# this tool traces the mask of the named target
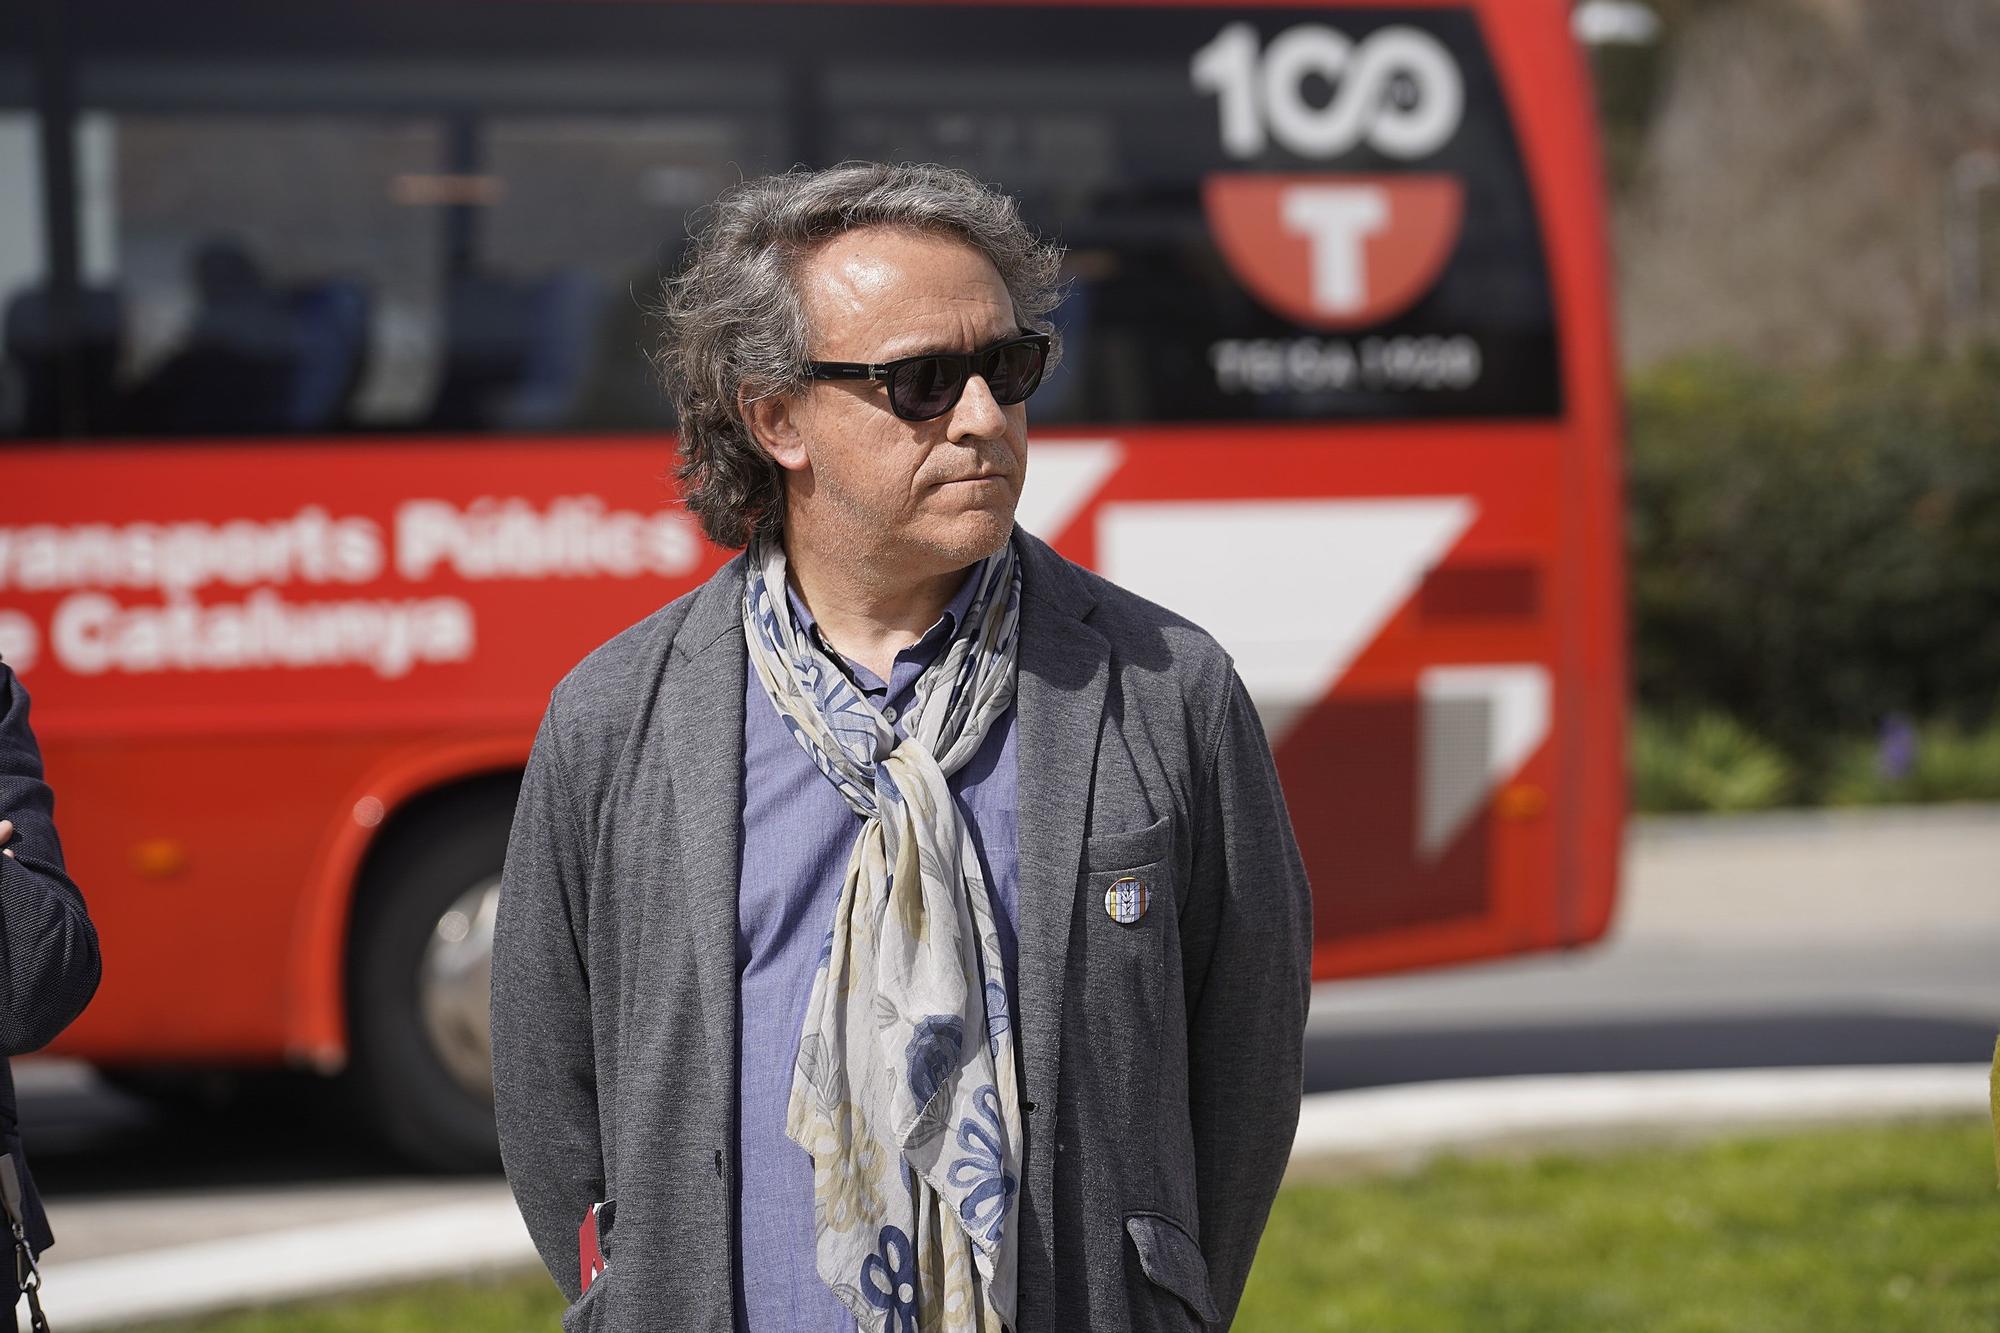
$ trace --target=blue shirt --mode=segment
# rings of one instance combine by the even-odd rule
[[[796,1052],[822,942],[829,928],[861,821],[783,725],[753,666],[746,671],[741,873],[737,920],[738,1077],[736,1318],[738,1333],[788,1333],[796,1329],[852,1331],[856,1323],[821,1280],[816,1268],[812,1159],[785,1131]],[[1012,707],[994,723],[975,755],[948,781],[986,877],[1000,938],[1011,1005],[1014,994],[1018,889],[1016,712]],[[796,593],[789,598],[794,621],[831,660],[844,663],[851,677],[900,733],[920,673],[948,645],[976,590],[970,574],[942,617],[919,641],[896,656],[888,682],[832,650]]]

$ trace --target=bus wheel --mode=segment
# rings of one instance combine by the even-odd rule
[[[364,1114],[390,1146],[419,1165],[442,1170],[486,1170],[499,1165],[493,1106],[488,1008],[494,920],[515,787],[497,785],[446,797],[398,824],[373,859],[357,907],[348,971],[351,1057],[347,1080]]]

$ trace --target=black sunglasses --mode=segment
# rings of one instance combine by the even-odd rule
[[[815,361],[807,363],[808,377],[815,380],[872,380],[886,382],[890,407],[896,416],[907,421],[928,421],[949,412],[959,401],[968,380],[975,374],[985,380],[997,404],[1010,405],[1023,401],[1037,389],[1044,372],[1051,341],[1050,334],[1025,333],[970,353],[927,353],[879,364]]]

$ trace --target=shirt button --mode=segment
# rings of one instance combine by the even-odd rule
[[[893,725],[896,721],[898,716],[897,711],[893,706],[885,706],[881,711],[885,721]]]

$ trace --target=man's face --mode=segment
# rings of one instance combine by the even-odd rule
[[[788,429],[765,441],[787,474],[794,539],[807,538],[827,552],[850,552],[893,565],[879,573],[922,577],[961,568],[998,550],[1009,534],[1026,471],[1026,405],[999,406],[985,380],[974,375],[951,410],[927,422],[904,421],[891,412],[884,383],[869,381],[815,382],[788,403]],[[926,352],[971,352],[1018,334],[1011,299],[997,270],[979,250],[956,239],[903,230],[868,228],[834,238],[804,262],[799,281],[815,360],[881,363]]]

